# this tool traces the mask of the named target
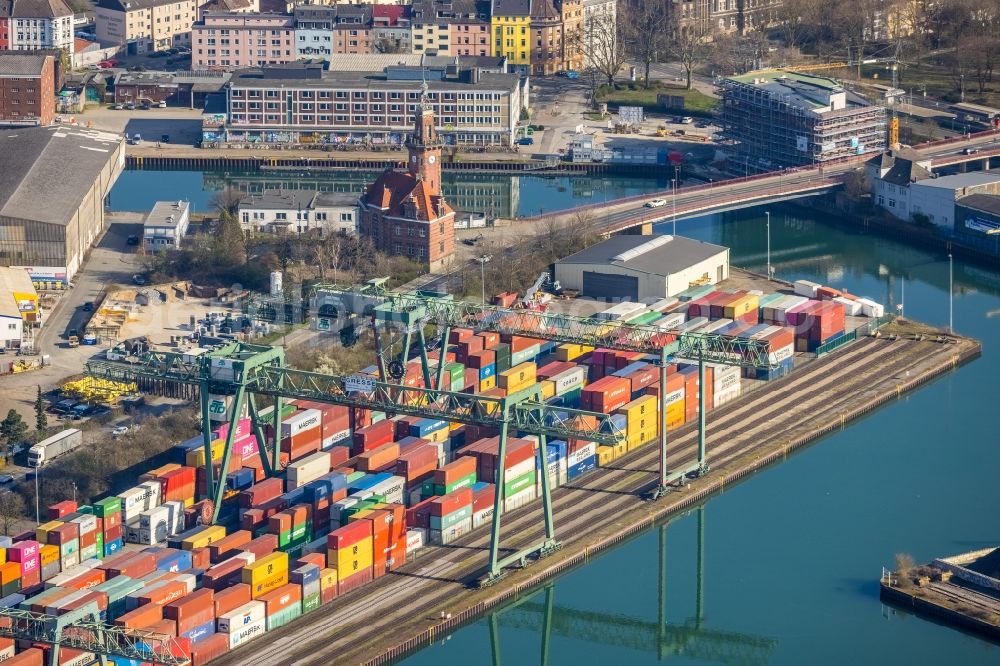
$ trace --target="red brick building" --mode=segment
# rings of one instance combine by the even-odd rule
[[[446,268],[454,253],[455,245],[454,223],[455,213],[441,195],[441,142],[436,132],[434,117],[426,103],[426,95],[416,110],[414,133],[407,139],[408,159],[406,172],[386,170],[367,189],[361,200],[360,234],[371,239],[376,249],[391,255],[404,256],[428,265],[432,273]]]
[[[39,52],[21,51],[0,51],[0,126],[47,126],[52,124],[55,113],[55,60],[53,55]]]
[[[12,7],[12,3],[7,0],[0,0],[0,51],[5,50],[10,48],[9,31],[10,15]]]

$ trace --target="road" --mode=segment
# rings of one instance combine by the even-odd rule
[[[114,283],[129,284],[132,276],[141,266],[133,247],[127,245],[128,235],[141,234],[141,216],[137,214],[117,214],[109,216],[110,222],[104,235],[90,252],[82,268],[77,274],[73,288],[63,293],[54,309],[46,315],[42,329],[34,341],[39,353],[50,355],[50,364],[40,370],[0,377],[0,413],[15,408],[32,423],[35,386],[41,386],[43,391],[55,386],[67,377],[81,372],[84,363],[98,351],[98,347],[82,345],[76,348],[69,348],[66,339],[71,328],[82,331],[89,315],[80,308],[87,301],[93,302],[107,285]]]

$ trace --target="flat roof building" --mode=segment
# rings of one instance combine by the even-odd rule
[[[715,284],[729,277],[729,248],[684,237],[667,235],[617,235],[609,238],[582,251],[555,262],[555,278],[563,288],[580,292],[581,296],[600,299],[637,301],[646,298],[663,298],[673,296],[695,285]]]
[[[0,265],[25,267],[37,288],[64,288],[79,269],[85,254],[105,228],[104,200],[124,167],[124,143],[121,135],[66,126],[49,128],[23,128],[0,133],[0,153],[3,157],[3,166],[0,170]]]
[[[359,211],[359,194],[347,192],[330,192],[310,190],[266,190],[261,193],[249,194],[242,198],[239,204],[239,221],[244,230],[256,233],[306,233],[317,229],[321,235],[340,232],[356,233]]]
[[[20,341],[23,334],[23,326],[14,326],[18,322],[12,321],[17,314],[25,324],[40,325],[42,318],[37,292],[27,272],[20,268],[0,267],[0,346],[18,346],[7,342]]]
[[[886,114],[884,108],[872,105],[863,98],[845,89],[834,79],[783,70],[766,70],[720,79],[717,85],[722,98],[722,112],[720,118],[724,138],[735,142],[737,152],[748,164],[766,170],[782,166],[808,165],[884,150],[886,146]]]
[[[188,201],[157,201],[144,221],[143,240],[143,246],[148,251],[154,251],[170,249],[179,249],[190,224],[189,205]]]

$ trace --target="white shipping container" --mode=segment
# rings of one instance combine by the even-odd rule
[[[136,516],[142,511],[147,510],[145,505],[147,491],[143,489],[136,487],[127,490],[116,496],[122,500],[122,512],[126,515]]]
[[[0,661],[5,661],[14,657],[15,655],[15,643],[12,641],[9,646],[0,650]]]
[[[405,485],[405,478],[400,476],[393,476],[388,479],[373,486],[369,489],[375,494],[380,495],[384,495],[386,499],[386,503],[393,504],[399,504],[403,503],[403,492]]]
[[[842,297],[837,297],[832,300],[843,305],[845,310],[845,314],[849,316],[859,316],[862,312],[862,304],[859,302],[853,299]]]
[[[741,375],[741,369],[737,366],[714,366],[713,388],[715,393],[717,394],[730,389],[734,386],[739,386]]]
[[[647,311],[659,312],[663,312],[676,305],[680,300],[674,296],[669,298],[661,299],[657,300],[649,299],[651,301],[647,307]]]
[[[477,529],[491,523],[493,514],[493,507],[492,505],[473,514],[472,519],[472,528]]]
[[[586,367],[580,366],[551,376],[550,379],[555,385],[555,395],[562,395],[576,388],[584,385],[587,374]]]
[[[281,427],[281,437],[283,438],[295,435],[314,428],[320,427],[322,416],[318,409],[307,409],[292,415],[282,422]]]
[[[243,559],[247,564],[251,564],[255,562],[256,558],[255,554],[252,552],[242,552],[229,559]]]
[[[684,322],[686,318],[686,312],[670,312],[651,324],[661,330],[672,330],[681,326]]]
[[[793,356],[794,352],[794,343],[782,348],[774,351],[767,356],[770,363],[778,363]]]
[[[83,515],[75,518],[70,521],[79,525],[79,530],[80,534],[85,534],[91,532],[95,532],[97,528],[97,517],[93,515]]]
[[[229,632],[220,632],[223,633],[228,633],[229,639],[229,648],[233,649],[245,643],[266,633],[266,618],[262,618],[253,622],[240,626],[236,630]]]
[[[720,392],[715,393],[712,398],[712,404],[716,408],[738,398],[741,394],[741,384],[736,384],[735,386]]]
[[[143,545],[154,546],[162,545],[165,541],[160,535],[165,533],[165,523],[161,523],[158,530],[155,526],[151,528],[139,528],[138,543]]]
[[[294,462],[287,467],[287,478],[289,490],[302,486],[328,473],[330,469],[330,456],[328,452],[321,451]]]
[[[323,439],[321,443],[321,448],[324,450],[328,450],[337,445],[339,442],[347,440],[351,437],[351,432],[349,428],[334,434]]]
[[[576,451],[568,453],[566,458],[567,466],[570,467],[574,466],[587,459],[595,455],[597,446],[595,442],[589,442],[579,447],[578,447]]]
[[[601,320],[616,321],[627,317],[636,315],[646,310],[646,306],[636,303],[624,301],[594,315],[595,318]]]
[[[90,593],[90,590],[76,590],[65,596],[60,598],[55,602],[59,605],[72,603]],[[45,607],[46,614],[53,616],[58,615],[56,605],[54,604]]]
[[[427,543],[427,530],[424,528],[408,528],[406,534],[406,551],[408,554],[426,545]]]
[[[63,555],[60,560],[60,568],[64,569],[80,564],[79,550],[71,553]]]
[[[668,407],[676,402],[683,401],[685,396],[685,391],[683,387],[667,394],[666,394],[664,403],[663,404]]]
[[[432,542],[444,545],[451,543],[468,533],[472,530],[472,518],[470,517],[460,521],[444,530],[430,530],[430,538]]]
[[[168,501],[163,506],[169,510],[168,529],[169,535],[172,536],[184,531],[184,503],[181,501]]]
[[[506,482],[516,479],[525,474],[534,470],[535,471],[536,459],[533,455],[533,457],[512,466],[506,469],[504,477]]]
[[[526,489],[504,499],[504,513],[508,513],[527,504],[536,498],[536,490],[533,484]]]
[[[60,659],[60,666],[89,666],[97,662],[97,658],[95,654],[91,652],[81,652],[81,653],[66,660]]]
[[[217,630],[222,633],[230,633],[235,629],[240,627],[266,618],[266,607],[264,603],[255,599],[243,605],[218,617],[216,622]]]
[[[156,480],[152,480],[139,484],[138,488],[145,489],[146,491],[146,497],[144,510],[151,509],[160,505],[161,503],[162,484]]]
[[[870,299],[864,298],[860,298],[856,301],[861,304],[862,312],[863,315],[870,318],[876,318],[884,316],[884,306]]]
[[[137,516],[133,521],[125,526],[123,531],[126,543],[141,543],[140,538],[140,528]]]
[[[799,280],[794,283],[794,288],[795,294],[811,298],[815,298],[818,289],[821,285],[805,280]]]
[[[139,514],[139,523],[140,527],[149,527],[159,522],[166,523],[170,516],[170,508],[163,506],[158,506],[145,511]]]
[[[196,589],[198,581],[194,574],[184,573],[177,573],[173,579],[184,583],[188,594],[191,594]]]

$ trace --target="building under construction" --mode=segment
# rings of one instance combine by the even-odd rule
[[[837,82],[828,78],[780,70],[766,70],[720,79],[717,84],[723,100],[721,121],[723,137],[737,143],[737,154],[754,166],[768,170],[782,166],[796,166],[827,162],[848,156],[883,151],[886,145],[886,112],[883,107],[875,106],[856,94],[846,90]]]

